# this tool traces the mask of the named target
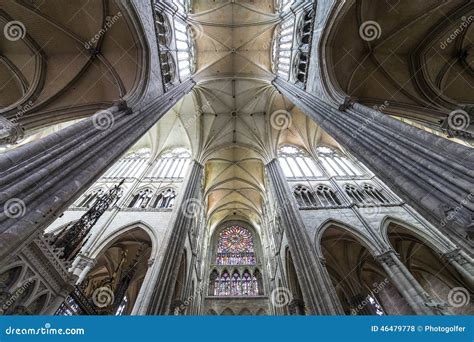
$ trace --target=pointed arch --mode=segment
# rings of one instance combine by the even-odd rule
[[[368,250],[372,255],[378,255],[381,251],[373,239],[358,229],[347,224],[341,221],[335,219],[329,218],[319,225],[320,226],[316,229],[315,240],[315,244],[316,251],[319,256],[322,256],[321,245],[321,240],[324,233],[328,228],[333,227],[343,231],[352,236]]]
[[[233,310],[229,308],[226,308],[226,309],[222,311],[221,316],[234,316],[235,314]]]

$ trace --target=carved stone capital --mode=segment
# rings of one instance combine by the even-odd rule
[[[396,265],[395,259],[397,256],[396,252],[391,250],[375,256],[375,258],[379,263],[387,265],[389,267]]]
[[[345,97],[344,102],[341,104],[340,104],[338,109],[341,111],[344,111],[348,109],[353,107],[354,103],[358,102],[358,99],[354,97],[351,97],[347,96],[349,97]]]
[[[456,249],[443,254],[442,253],[442,258],[446,260],[449,263],[456,262],[461,265],[468,263],[468,261],[461,253],[460,249]]]
[[[24,135],[24,128],[18,123],[13,122],[7,119],[0,115],[0,144],[14,144],[18,142]]]

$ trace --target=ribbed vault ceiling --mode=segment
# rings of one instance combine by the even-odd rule
[[[331,52],[329,58],[331,67],[342,90],[368,104],[380,104],[387,100],[389,104],[385,110],[395,114],[435,123],[442,119],[453,109],[474,104],[474,61],[473,57],[474,27],[468,20],[474,15],[474,3],[470,1],[405,1],[394,5],[391,1],[368,0],[347,3],[348,11],[338,18],[330,44]],[[367,40],[361,39],[359,29],[363,23],[375,20],[379,26],[376,32],[380,38]]]
[[[23,39],[6,39],[5,34],[0,35],[0,114],[10,119],[15,117],[29,133],[33,130],[91,115],[99,109],[109,107],[112,102],[126,96],[136,85],[141,67],[140,55],[142,48],[125,12],[112,0],[97,1],[81,0],[69,1],[57,0],[39,1],[11,0],[2,2],[0,10],[0,24],[3,29],[12,19],[24,25]],[[95,41],[91,41],[102,29],[107,21],[113,22],[109,29]],[[17,114],[21,108],[21,115]]]
[[[270,84],[274,76],[271,70],[271,43],[275,28],[280,19],[274,12],[273,1],[231,1],[223,3],[204,0],[193,1],[193,13],[189,18],[195,33],[197,64],[196,73],[192,76],[198,82],[192,93],[188,95],[167,114],[157,127],[173,121],[179,133],[166,133],[168,142],[191,148],[196,159],[205,163],[205,193],[207,201],[208,220],[211,230],[224,220],[237,219],[249,222],[258,228],[262,214],[262,204],[265,197],[264,164],[276,156],[277,145],[282,142],[298,144],[312,150],[316,143],[336,144],[317,125],[300,112]],[[279,125],[273,113],[286,110],[292,115],[282,114],[283,125]],[[173,132],[168,125],[162,132]]]

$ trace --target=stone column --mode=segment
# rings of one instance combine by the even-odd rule
[[[376,256],[377,261],[381,264],[391,281],[414,312],[416,315],[438,315],[442,313],[438,310],[436,310],[428,295],[422,287],[399,259],[395,251],[389,251]]]
[[[95,266],[97,262],[95,259],[91,259],[84,256],[81,256],[83,264],[84,265],[82,269],[79,274],[76,284],[77,285],[81,284],[87,276],[91,269]]]
[[[37,141],[21,146],[0,155],[0,206],[3,210],[0,214],[0,260],[34,237],[34,232],[41,231],[51,223],[79,196],[89,187],[125,152],[165,114],[183,95],[192,89],[194,81],[188,80],[165,93],[146,106],[135,110],[128,109],[123,100],[107,110],[99,112],[88,118]]]
[[[179,264],[187,236],[188,231],[194,223],[196,215],[199,215],[201,210],[204,210],[201,198],[203,175],[203,166],[194,159],[190,165],[190,169],[187,175],[186,182],[180,190],[178,205],[175,209],[169,225],[166,247],[164,253],[159,261],[160,267],[155,283],[155,289],[150,301],[147,311],[148,314],[163,315],[172,314],[170,311],[172,298],[177,278],[178,278]]]
[[[474,289],[474,267],[470,257],[465,253],[459,249],[455,249],[451,251],[443,254],[442,257],[445,261],[453,266],[463,277],[466,282]]]
[[[277,89],[369,168],[403,199],[425,217],[438,227],[447,227],[451,235],[459,236],[474,235],[474,188],[473,184],[474,174],[474,149],[463,146],[404,123],[380,112],[349,100],[338,108],[277,77],[273,82]]]
[[[309,235],[306,230],[298,209],[280,165],[277,159],[274,159],[266,165],[266,171],[270,181],[278,207],[282,225],[288,239],[290,249],[296,270],[306,306],[311,314],[322,315],[331,315],[344,314],[335,290],[331,283],[329,287],[330,279],[324,279],[324,275],[327,275],[323,265],[317,257]]]

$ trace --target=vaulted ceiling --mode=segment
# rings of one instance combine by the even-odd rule
[[[218,2],[199,0],[193,2],[193,13],[188,17],[194,29],[197,55],[197,70],[193,77],[198,83],[193,93],[199,118],[196,127],[196,141],[193,145],[201,160],[205,161],[205,194],[207,198],[208,221],[211,229],[217,226],[220,222],[230,219],[239,219],[252,223],[258,228],[262,215],[262,206],[265,196],[264,164],[276,156],[276,150],[281,138],[301,142],[307,138],[295,138],[298,134],[291,122],[298,114],[289,114],[297,111],[291,103],[279,94],[271,84],[273,77],[271,59],[271,45],[276,25],[281,21],[275,11],[273,1],[240,1]],[[305,137],[307,132],[304,128]]]
[[[271,44],[275,27],[280,21],[279,16],[274,13],[273,1],[242,1],[216,2],[204,0],[193,1],[193,10],[188,19],[193,28],[196,45],[196,71],[193,76],[197,83],[192,92],[179,101],[169,113],[150,131],[145,139],[159,151],[171,146],[189,147],[195,158],[205,164],[205,191],[209,228],[213,229],[225,220],[238,219],[251,223],[258,229],[262,216],[262,206],[266,193],[264,177],[264,164],[276,156],[278,144],[291,143],[303,146],[310,152],[319,143],[337,145],[332,139],[285,98],[272,85]]]
[[[436,0],[410,1],[397,1],[360,0],[352,2],[348,2],[335,22],[329,44],[328,66],[335,77],[335,82],[343,92],[358,98],[361,102],[371,105],[385,103],[383,110],[389,113],[418,120],[428,124],[439,124],[453,109],[474,105],[474,24],[474,3],[470,1],[440,1]]]
[[[0,35],[0,114],[10,119],[15,118],[29,133],[33,130],[91,115],[99,109],[109,107],[113,101],[125,97],[136,85],[141,67],[140,55],[143,49],[126,13],[115,1],[107,0],[96,1],[78,0],[65,2],[61,0],[35,1],[12,0],[3,2],[0,11],[0,23],[4,34]]]

